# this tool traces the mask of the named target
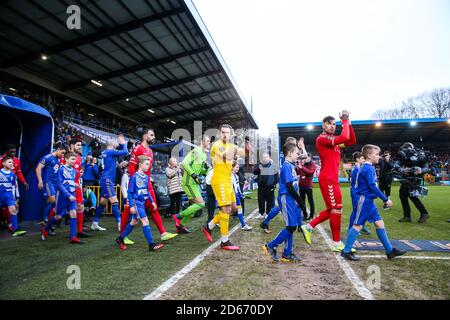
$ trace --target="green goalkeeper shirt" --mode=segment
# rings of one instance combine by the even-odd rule
[[[191,175],[195,173],[195,174],[200,175],[206,174],[207,170],[204,165],[206,161],[207,157],[205,152],[199,147],[195,147],[194,149],[190,151],[182,161],[181,165],[184,170],[182,180],[182,185],[187,185],[198,184],[192,179]]]

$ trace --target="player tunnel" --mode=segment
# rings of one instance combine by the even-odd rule
[[[53,120],[48,111],[41,107],[19,98],[0,94],[0,117],[1,121],[0,130],[0,153],[4,154],[6,144],[15,144],[17,147],[17,156],[21,162],[21,167],[26,180],[30,186],[27,192],[24,187],[19,181],[20,205],[19,217],[23,220],[41,220],[45,204],[45,200],[41,192],[37,186],[38,182],[34,171],[41,157],[51,152],[52,148],[53,132]]]

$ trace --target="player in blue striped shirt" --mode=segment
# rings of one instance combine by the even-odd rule
[[[14,196],[14,192],[17,180],[16,176],[13,172],[14,168],[14,159],[11,157],[5,156],[2,160],[3,167],[0,171],[0,208],[7,207],[9,211],[11,219],[12,229],[12,236],[14,237],[23,235],[27,232],[20,229],[18,222],[16,201]]]
[[[138,158],[139,169],[132,177],[129,184],[127,201],[129,205],[132,216],[131,222],[126,227],[122,233],[116,240],[121,250],[125,250],[127,247],[124,242],[124,238],[128,236],[133,230],[135,225],[137,225],[139,220],[142,222],[144,235],[149,245],[149,251],[157,251],[163,248],[164,244],[156,243],[153,240],[148,218],[145,211],[145,204],[148,199],[155,210],[157,206],[149,191],[149,176],[145,174],[150,169],[150,158],[141,154]]]
[[[118,142],[120,146],[120,150],[116,150],[114,140],[110,139],[107,143],[107,148],[101,153],[102,165],[103,169],[100,180],[101,196],[96,212],[93,223],[91,226],[91,230],[96,231],[104,231],[107,229],[102,227],[98,224],[106,206],[108,200],[110,201],[113,214],[118,226],[118,230],[120,231],[120,219],[119,202],[115,190],[115,182],[117,163],[117,158],[122,157],[128,154],[126,142],[122,134],[118,134]]]
[[[356,182],[357,184],[356,193],[358,197],[358,202],[356,207],[356,211],[352,212],[351,218],[352,228],[349,229],[345,247],[340,253],[346,260],[357,261],[361,259],[352,252],[352,247],[366,221],[374,223],[377,235],[385,248],[388,259],[405,254],[406,252],[392,247],[386,232],[384,223],[374,202],[375,198],[381,198],[387,207],[391,207],[393,203],[390,199],[383,194],[376,185],[376,172],[374,166],[379,162],[380,154],[380,147],[371,144],[363,146],[362,151],[365,161],[360,170]]]
[[[359,174],[361,167],[365,161],[365,160],[361,152],[358,151],[353,153],[353,158],[355,162],[354,166],[351,173],[351,190],[350,188],[351,193],[352,209],[355,213],[359,197],[357,194],[357,178]],[[370,232],[364,225],[360,233],[366,235],[370,235]],[[348,230],[349,229],[353,226],[352,221],[350,218]]]

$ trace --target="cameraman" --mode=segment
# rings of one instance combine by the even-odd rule
[[[424,153],[415,150],[412,143],[404,143],[398,155],[399,164],[397,164],[395,169],[401,174],[401,183],[399,195],[402,205],[404,216],[399,222],[412,222],[411,215],[411,211],[408,199],[411,200],[420,213],[419,223],[424,223],[429,218],[429,214],[423,204],[418,197],[418,192],[421,188],[420,183],[423,179],[423,175],[429,171]]]
[[[383,154],[383,158],[380,159],[379,164],[380,168],[379,175],[379,189],[388,197],[390,197],[391,193],[391,184],[393,180],[392,172],[393,166],[391,159],[391,155],[389,151],[385,151]],[[389,210],[390,208],[385,205],[384,204],[383,209],[384,210]]]

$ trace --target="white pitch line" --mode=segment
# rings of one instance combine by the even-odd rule
[[[219,239],[202,252],[200,255],[195,258],[173,276],[166,281],[151,293],[145,296],[143,300],[156,300],[164,293],[174,285],[182,278],[191,271],[208,255],[213,252],[214,249],[220,245],[221,240]],[[240,223],[239,223],[229,231],[229,235],[231,235],[240,228]],[[245,222],[246,221],[254,216],[258,209],[255,209],[252,213],[245,218]]]
[[[427,260],[450,260],[450,257],[429,256],[428,256],[402,256],[394,258],[397,259],[408,259]],[[359,257],[363,258],[386,259],[388,258],[384,255],[358,255]]]
[[[354,271],[347,262],[347,261],[343,259],[340,255],[334,253],[334,255],[345,274],[351,282],[357,291],[360,296],[367,300],[375,300],[372,294],[370,291],[359,278]],[[326,242],[329,247],[332,248],[332,241],[328,235],[320,225],[317,228]]]

